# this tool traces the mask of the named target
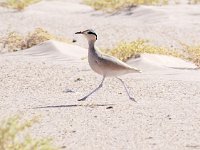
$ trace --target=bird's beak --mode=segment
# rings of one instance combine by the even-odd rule
[[[79,31],[79,32],[74,33],[76,34],[83,34],[83,32]]]

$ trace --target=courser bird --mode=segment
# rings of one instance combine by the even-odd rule
[[[118,76],[130,73],[138,73],[142,72],[138,69],[130,66],[116,58],[112,56],[106,55],[102,53],[95,47],[95,43],[97,39],[97,34],[92,29],[88,29],[88,30],[77,32],[74,34],[81,34],[85,36],[85,37],[88,41],[89,48],[88,49],[88,60],[89,64],[93,71],[103,76],[102,80],[98,87],[82,98],[77,101],[83,101],[87,99],[88,97],[101,88],[106,77],[116,77],[123,85],[128,96],[130,100],[132,100],[136,102],[134,98],[130,96],[128,89],[123,80],[118,77]]]

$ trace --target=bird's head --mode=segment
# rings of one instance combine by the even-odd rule
[[[94,41],[94,43],[97,39],[97,34],[93,31],[95,30],[89,29],[87,30],[74,33],[77,34],[82,34],[86,37],[88,41]]]

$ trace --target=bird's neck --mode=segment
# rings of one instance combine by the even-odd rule
[[[89,50],[94,51],[95,51],[95,41],[88,41],[89,46]]]

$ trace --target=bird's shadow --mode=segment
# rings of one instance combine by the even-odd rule
[[[38,109],[53,108],[66,108],[81,107],[87,107],[91,108],[98,107],[103,107],[112,106],[115,104],[83,104],[85,105],[81,104],[72,104],[68,105],[50,105],[44,106],[34,107],[30,109]]]

